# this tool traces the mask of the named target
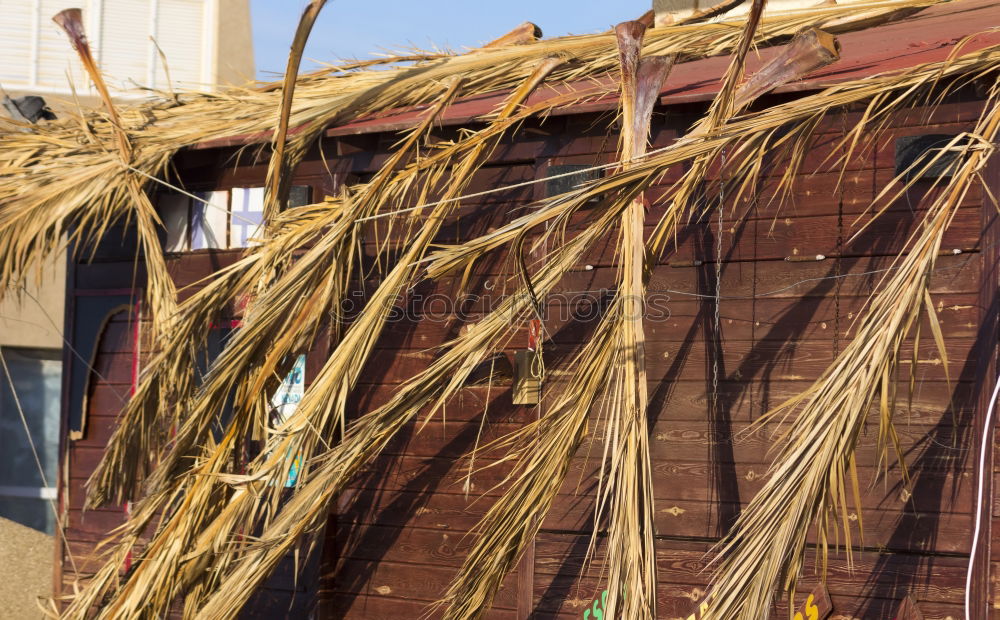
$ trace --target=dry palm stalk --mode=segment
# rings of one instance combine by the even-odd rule
[[[781,53],[741,84],[734,97],[733,108],[736,112],[744,109],[760,96],[781,85],[801,79],[816,70],[837,61],[840,56],[839,44],[834,36],[827,32],[811,27],[798,33]]]
[[[556,397],[543,417],[513,434],[494,447],[508,447],[510,459],[517,459],[516,469],[507,479],[508,488],[483,517],[476,528],[478,535],[460,571],[451,584],[442,603],[448,606],[443,618],[449,620],[481,618],[488,611],[503,580],[517,562],[525,546],[535,535],[565,479],[572,458],[585,436],[587,421],[597,400],[607,387],[614,368],[620,360],[620,333],[615,329],[617,322],[606,317],[622,313],[622,297],[616,297],[595,333],[570,364],[571,378],[565,390]]]
[[[769,608],[778,589],[793,595],[805,552],[806,537],[814,523],[818,527],[825,569],[829,519],[840,513],[846,549],[852,549],[848,496],[861,508],[854,462],[855,445],[873,402],[879,400],[881,453],[887,452],[895,436],[892,419],[894,392],[892,385],[898,367],[901,347],[925,310],[936,331],[937,319],[928,290],[928,282],[941,248],[941,240],[965,196],[995,150],[992,146],[1000,127],[1000,104],[995,83],[990,92],[990,101],[972,133],[956,136],[945,149],[959,153],[963,162],[930,205],[921,228],[911,236],[907,250],[894,260],[892,272],[884,277],[857,329],[853,340],[812,386],[767,414],[766,420],[798,410],[791,427],[787,430],[764,488],[757,494],[719,549],[720,557],[713,582],[712,617],[742,619],[758,618],[760,610]],[[943,339],[934,334],[942,360],[947,360]],[[919,167],[926,171],[942,153]],[[906,185],[904,172],[896,181]]]
[[[613,328],[618,337],[620,367],[616,369],[606,435],[611,454],[605,456],[607,483],[599,503],[604,505],[610,516],[607,545],[609,574],[605,612],[609,617],[656,618],[656,561],[653,518],[654,509],[647,421],[648,393],[643,322],[645,314],[644,197],[640,194],[629,203],[620,220],[622,261],[618,294],[621,298],[620,310]],[[673,57],[639,57],[646,26],[638,22],[626,22],[616,27],[621,67],[621,111],[622,119],[621,158],[625,169],[646,152],[653,107],[673,63]],[[601,522],[599,507],[596,522]]]
[[[309,36],[316,19],[325,4],[326,0],[314,0],[304,9],[294,36],[281,91],[282,96],[277,127],[272,143],[273,153],[269,164],[266,182],[265,213],[265,220],[269,222],[287,205],[287,198],[294,170],[299,162],[286,157],[285,144],[289,126],[289,119],[302,55]]]
[[[169,333],[170,322],[176,307],[176,292],[166,268],[163,251],[158,239],[158,228],[161,224],[155,208],[144,191],[142,182],[127,170],[120,176],[124,178],[118,189],[131,202],[136,220],[136,227],[147,265],[147,301],[152,313],[151,322],[154,336]],[[54,16],[52,20],[65,31],[101,98],[107,111],[122,164],[127,167],[135,162],[134,148],[121,122],[100,71],[93,58],[84,30],[81,11],[77,9],[66,9]]]
[[[542,37],[542,31],[537,25],[531,22],[524,22],[506,34],[482,46],[484,48],[488,48],[515,45],[521,45],[533,42]]]
[[[625,248],[633,260],[626,259],[622,289],[590,341],[571,363],[572,379],[543,418],[496,445],[513,447],[509,458],[517,458],[518,466],[508,479],[510,487],[478,524],[479,536],[442,602],[448,606],[445,619],[478,618],[487,612],[502,581],[516,563],[528,541],[532,540],[565,478],[571,458],[582,441],[594,403],[604,393],[619,367],[632,368],[619,386],[633,395],[615,394],[621,399],[611,415],[618,411],[624,419],[622,448],[613,455],[611,469],[614,485],[612,564],[621,559],[622,572],[613,570],[608,590],[626,588],[624,617],[655,617],[655,558],[651,517],[652,502],[647,450],[642,450],[646,440],[642,335],[643,201],[633,192],[622,192],[610,213],[619,213]],[[623,44],[622,83],[624,115],[623,158],[626,162],[644,152],[653,105],[673,60],[668,58],[649,58],[641,66],[638,61],[639,40],[646,26],[636,21],[619,25],[619,32],[632,40]],[[605,219],[590,226],[588,233],[607,230],[612,220]],[[610,597],[609,611],[615,609],[614,597]]]
[[[715,132],[739,111],[736,106],[739,86],[745,74],[745,61],[762,18],[766,0],[753,0],[746,22],[743,29],[743,34],[724,75],[719,92],[712,102],[707,113],[685,137],[686,140],[698,140]],[[721,154],[721,165],[725,165],[725,147],[717,151],[694,158],[679,185],[673,200],[685,203],[695,202],[698,191],[702,186],[712,162]],[[660,251],[665,247],[668,237],[668,231],[677,231],[674,223],[662,218],[652,233],[653,245]],[[752,90],[763,94],[769,88],[757,86]],[[785,72],[777,74],[776,79],[794,77]],[[743,96],[744,105],[748,105],[751,99]],[[693,216],[693,211],[688,210],[689,218]],[[659,256],[658,252],[654,251],[654,256]],[[773,83],[772,88],[779,84]]]
[[[753,44],[764,13],[766,0],[753,0],[741,37],[725,73],[719,92],[714,99],[706,115],[705,126],[705,131],[711,132],[737,113],[737,92],[745,74],[745,60]],[[761,93],[766,92],[770,88],[765,87],[754,89]],[[747,103],[751,97],[746,97]]]
[[[696,11],[679,22],[701,22],[723,14],[744,3],[747,0],[725,0],[705,9]],[[668,16],[672,20],[668,22],[656,24],[658,26],[667,26],[673,24],[672,17]]]
[[[512,446],[510,459],[517,459],[516,469],[507,479],[508,489],[490,509],[477,526],[478,538],[442,602],[449,606],[445,618],[476,618],[487,612],[503,579],[515,565],[526,543],[534,537],[565,478],[570,460],[585,435],[587,422],[594,405],[607,388],[615,368],[623,364],[619,322],[623,314],[623,298],[618,295],[601,321],[594,336],[571,364],[571,378],[565,390],[557,396],[544,417],[493,446]],[[603,215],[569,244],[575,244],[584,235],[598,238],[606,234],[632,203],[639,191],[653,180],[650,176],[643,181],[622,187],[607,178],[576,192],[594,195],[616,188],[621,193]],[[539,287],[542,295],[547,290]]]
[[[256,291],[264,281],[268,286],[258,297],[254,306],[249,309],[244,328],[235,333],[201,388],[198,399],[184,416],[190,424],[173,443],[173,451],[181,456],[191,449],[207,431],[221,401],[231,392],[233,376],[257,385],[272,376],[276,367],[293,349],[271,337],[276,331],[303,341],[324,319],[326,308],[338,303],[345,293],[330,293],[324,307],[313,304],[308,320],[287,329],[288,316],[302,313],[305,296],[335,282],[342,292],[347,287],[350,277],[357,218],[371,215],[377,209],[397,174],[396,166],[411,156],[414,146],[430,128],[440,112],[456,96],[458,86],[457,81],[446,87],[441,99],[428,113],[422,123],[411,132],[380,172],[350,204],[320,204],[324,208],[313,217],[303,218],[303,208],[293,209],[283,219],[285,232],[250,255],[256,259],[252,271],[219,291],[191,300],[192,315],[188,324],[198,321],[199,305],[206,304],[211,308],[220,308],[239,293]],[[92,478],[89,490],[93,504],[109,499],[134,498],[135,480],[123,479],[119,473],[133,462],[131,438],[143,428],[120,429],[109,443],[110,449]],[[297,250],[314,241],[313,245],[282,277],[272,281],[274,270]],[[124,421],[129,422],[128,412],[141,406],[156,407],[156,401],[138,403],[133,399]],[[152,380],[160,366],[156,360],[142,378]],[[164,355],[164,364],[171,364],[170,355]],[[189,400],[191,393],[178,394]]]

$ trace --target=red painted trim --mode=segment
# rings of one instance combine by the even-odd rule
[[[140,341],[141,311],[142,311],[141,300],[137,300],[130,318],[132,325],[132,335],[133,339],[132,348],[132,356],[130,374],[130,387],[129,394],[132,398],[137,391],[141,350]],[[126,573],[131,569],[133,557],[131,549],[126,556],[124,566]],[[127,501],[123,504],[123,509],[126,519],[130,518],[131,510],[131,502]]]

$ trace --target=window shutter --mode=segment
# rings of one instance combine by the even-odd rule
[[[166,241],[164,247],[165,252],[180,252],[190,250],[189,237],[189,216],[191,199],[185,195],[174,193],[164,193],[159,195],[158,202],[158,211],[166,230]]]
[[[204,0],[159,0],[155,37],[166,58],[173,86],[191,89],[203,89],[207,86],[202,83],[201,76],[203,49],[203,26]],[[158,57],[154,71],[156,87],[167,90],[166,77]]]
[[[226,248],[227,221],[229,198],[229,192],[223,191],[212,191],[210,192],[196,192],[198,196],[209,203],[209,205],[199,201],[192,201],[191,208],[191,250]]]
[[[28,83],[30,75],[32,28],[32,15],[34,11],[34,3],[29,0],[0,0],[0,8],[2,8],[2,18],[0,18],[0,52],[4,60],[0,63],[0,83]]]
[[[127,89],[147,83],[151,44],[149,40],[151,16],[149,0],[104,0],[101,21],[100,52],[100,65],[108,84],[121,89]]]

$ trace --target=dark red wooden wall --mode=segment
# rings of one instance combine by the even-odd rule
[[[918,187],[849,244],[875,194],[893,177],[895,136],[967,131],[982,104],[958,101],[943,104],[930,117],[924,109],[901,115],[877,143],[857,151],[841,184],[834,170],[811,174],[858,115],[855,111],[833,116],[822,125],[790,200],[779,208],[767,190],[736,205],[727,200],[722,223],[720,334],[714,330],[717,212],[713,206],[679,233],[678,244],[657,266],[649,287],[663,316],[647,321],[650,423],[660,560],[659,616],[686,619],[706,592],[705,555],[767,479],[772,426],[745,433],[761,413],[808,386],[843,348],[866,299],[920,218]],[[912,407],[902,397],[897,423],[914,483],[912,493],[901,492],[898,469],[878,480],[874,450],[877,422],[870,424],[857,453],[864,492],[864,540],[850,571],[842,554],[833,557],[827,582],[838,618],[891,618],[905,594],[912,594],[926,618],[960,618],[974,507],[977,424],[993,380],[983,360],[995,360],[995,291],[997,243],[989,242],[993,210],[977,189],[969,196],[946,237],[945,247],[962,253],[941,257],[931,284],[948,347],[949,385],[928,329],[922,330]],[[469,533],[502,488],[495,488],[509,469],[495,467],[467,475],[472,447],[515,429],[539,414],[538,408],[511,405],[509,379],[498,378],[492,386],[470,386],[420,432],[411,424],[339,501],[325,536],[319,577],[296,594],[314,601],[320,618],[416,617],[443,594],[473,540]],[[502,587],[490,618],[580,617],[602,590],[600,557],[586,566],[600,435],[595,423],[562,491],[527,556]],[[133,349],[125,321],[116,321],[103,339],[96,365],[109,380],[96,382],[87,437],[66,447],[68,547],[83,574],[94,565],[83,560],[97,539],[122,518],[121,506],[81,514],[83,480],[90,475],[120,407],[110,391],[128,389],[125,367]],[[441,303],[411,305],[443,316],[420,316],[388,326],[354,396],[359,413],[384,402],[400,382],[426,367],[440,345],[490,306],[489,299],[466,299],[459,317],[443,300],[459,297],[457,278],[417,286],[416,295],[442,294]],[[525,128],[503,144],[467,190],[472,192],[543,177],[551,165],[612,162],[617,138],[606,129],[610,116],[562,116]],[[589,304],[615,285],[617,233],[611,233],[550,296],[547,391],[566,380],[558,367],[587,339]],[[330,193],[345,179],[361,178],[377,169],[396,136],[367,135],[323,140],[324,163],[317,154],[302,166],[300,181]],[[545,182],[463,203],[438,240],[449,243],[482,234],[523,213],[522,207],[545,194]],[[193,181],[221,188],[262,183],[264,165],[233,166],[229,150],[188,151],[178,158],[179,169]],[[105,243],[94,263],[75,265],[71,293],[129,288],[132,280],[130,245]],[[230,252],[199,252],[170,258],[178,284],[190,283],[234,259]],[[494,297],[514,274],[505,255],[478,265],[466,294]],[[656,117],[653,146],[666,146],[700,109],[675,107]],[[276,585],[267,612],[278,615],[292,593]],[[651,192],[650,225],[662,208],[654,199],[678,175],[671,173]],[[717,409],[710,415],[715,364],[718,368]],[[517,335],[506,355],[525,345],[527,336]],[[807,593],[817,581],[810,572],[799,590]],[[476,459],[477,469],[497,456],[481,452]],[[988,573],[980,570],[979,588],[992,588]],[[63,560],[62,584],[71,582],[69,563]]]

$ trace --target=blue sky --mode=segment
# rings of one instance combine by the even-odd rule
[[[546,37],[602,31],[621,21],[636,18],[651,7],[652,0],[461,0],[328,0],[311,34],[304,57],[327,61],[342,58],[370,58],[381,49],[412,45],[428,48],[434,46],[459,50],[491,40],[525,21],[532,21],[541,27]],[[251,0],[255,60],[258,78],[269,79],[284,71],[289,45],[306,0]],[[307,70],[317,66],[305,60],[302,69]]]

